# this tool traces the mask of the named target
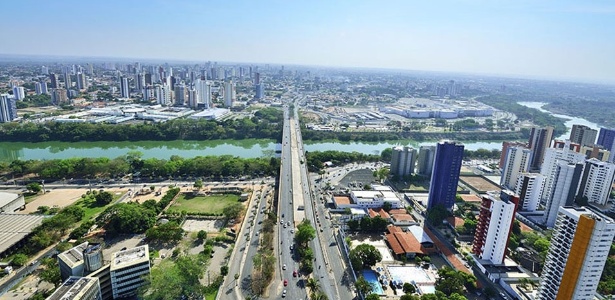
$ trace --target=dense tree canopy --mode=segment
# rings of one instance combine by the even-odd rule
[[[97,217],[97,222],[107,229],[109,231],[115,233],[143,233],[155,224],[156,220],[156,216],[155,212],[137,203],[119,203],[108,208]]]
[[[356,247],[350,251],[349,257],[353,267],[357,271],[361,270],[364,268],[374,266],[378,262],[382,261],[382,256],[380,252],[372,245],[368,244],[361,244]]]

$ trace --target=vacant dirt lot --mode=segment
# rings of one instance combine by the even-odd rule
[[[471,187],[480,192],[489,191],[497,191],[501,190],[501,188],[487,180],[481,177],[477,176],[460,176],[460,180],[462,181]]]
[[[38,206],[45,206],[52,207],[56,206],[62,208],[68,206],[73,203],[80,198],[82,194],[86,193],[87,189],[53,189],[55,190],[50,190],[45,194],[37,196],[37,198],[28,204],[26,205],[26,209],[17,213],[28,214],[37,211]]]

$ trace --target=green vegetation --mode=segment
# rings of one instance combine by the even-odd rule
[[[605,267],[604,267],[601,279],[598,286],[598,292],[604,295],[615,295],[615,246],[613,243],[610,248],[609,255],[606,261]]]
[[[115,200],[119,199],[120,195],[114,195],[108,192],[99,192],[95,190],[88,191],[84,194],[81,197],[73,206],[79,207],[83,209],[84,213],[84,220],[90,220],[94,216],[98,214],[103,211],[105,207]],[[101,193],[109,194],[101,197],[103,197],[105,202],[108,198],[110,195],[112,200],[106,203],[99,202],[96,197]]]
[[[476,289],[476,276],[459,271],[458,271],[446,266],[438,270],[438,277],[436,281],[436,290],[443,292],[445,295],[450,296],[455,293],[463,296],[464,287],[470,290]]]
[[[511,95],[495,94],[493,95],[484,96],[476,98],[476,100],[501,110],[513,113],[522,121],[530,121],[540,127],[550,126],[554,126],[554,136],[558,136],[566,132],[566,127],[563,119],[561,119],[535,109],[520,105],[516,102],[527,100],[521,95]],[[572,114],[573,115],[578,114],[578,111]],[[530,100],[534,101],[535,99]]]
[[[147,230],[145,234],[147,239],[164,243],[176,243],[180,241],[184,235],[184,231],[179,224],[173,221],[171,221],[152,227]]]
[[[273,279],[276,263],[276,256],[274,252],[274,247],[273,243],[274,237],[274,230],[277,220],[277,216],[273,213],[269,213],[264,221],[262,225],[262,233],[259,240],[260,242],[259,248],[257,254],[252,258],[254,263],[254,269],[252,274],[251,287],[252,292],[259,295],[263,293],[265,289]],[[235,280],[239,279],[238,273],[235,276]]]
[[[356,289],[363,295],[368,295],[373,291],[373,287],[363,276],[359,276],[356,281],[355,284]]]
[[[406,139],[410,139],[416,141],[435,141],[445,139],[460,141],[495,140],[522,140],[529,138],[529,132],[522,131],[508,132],[493,132],[481,131],[459,132],[450,131],[440,132],[403,131],[399,132],[362,132],[356,131],[348,132],[344,131],[340,132],[332,131],[319,131],[302,128],[302,137],[304,141],[314,141],[335,140],[343,142],[359,141],[366,142],[373,142],[396,141]]]
[[[241,212],[243,206],[238,202],[239,196],[232,194],[217,195],[195,196],[191,193],[181,193],[168,211],[170,214],[184,211],[188,214],[217,215],[223,215],[225,208],[238,204]]]
[[[350,251],[349,256],[353,269],[357,272],[366,268],[373,266],[378,262],[382,261],[382,256],[380,252],[372,245],[368,244],[361,244],[356,247]]]
[[[28,191],[30,191],[35,194],[39,193],[42,189],[42,187],[39,183],[35,182],[31,183],[29,183],[26,187]]]
[[[109,232],[114,234],[135,233],[143,233],[155,224],[156,220],[156,213],[142,205],[135,203],[120,203],[107,208],[102,214],[101,212],[96,221],[100,224]]]
[[[129,141],[152,140],[160,141],[179,140],[204,140],[227,139],[265,138],[280,139],[283,117],[282,112],[274,108],[264,108],[255,113],[254,118],[230,119],[221,122],[210,120],[177,119],[162,123],[146,123],[121,125],[115,124],[69,123],[52,122],[42,123],[5,123],[0,125],[0,140],[4,141],[25,142],[63,141],[71,142],[80,141]]]
[[[364,154],[357,152],[346,152],[330,150],[331,151],[322,151],[306,152],[307,166],[311,172],[317,172],[320,170],[324,169],[323,163],[328,161],[332,162],[335,166],[356,162],[375,162],[380,160],[380,155],[370,155]]]
[[[309,242],[315,238],[316,234],[316,230],[311,224],[309,220],[305,219],[297,226],[297,231],[295,235],[295,240],[300,259],[300,267],[302,272],[309,274],[313,271],[313,261],[314,257],[313,250],[309,246]]]
[[[47,257],[41,259],[41,265],[43,266],[43,270],[39,274],[40,279],[44,281],[48,282],[52,284],[56,287],[62,283],[59,265],[57,259]]]
[[[347,225],[351,231],[373,232],[377,232],[381,233],[385,231],[388,224],[388,221],[384,219],[379,216],[373,217],[375,218],[365,217],[358,220],[357,219],[349,220],[347,223]]]
[[[40,107],[53,105],[52,101],[51,100],[51,96],[48,94],[42,94],[40,95],[28,95],[22,100],[24,101],[18,101],[17,100],[16,105],[18,109],[22,109],[30,107]]]
[[[465,160],[478,159],[499,159],[501,155],[501,150],[495,149],[490,150],[484,149],[481,148],[474,151],[472,150],[464,149],[464,153],[463,157]]]

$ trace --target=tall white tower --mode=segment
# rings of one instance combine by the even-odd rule
[[[524,173],[529,171],[530,167],[532,151],[527,148],[519,146],[508,147],[500,182],[503,187],[511,189],[515,187],[518,177],[520,173]]]

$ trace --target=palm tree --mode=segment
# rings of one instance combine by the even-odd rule
[[[319,290],[320,291],[315,292],[311,294],[311,300],[328,300],[328,297],[323,292]]]
[[[306,286],[313,292],[316,292],[320,287],[320,286],[319,282],[315,279],[311,277],[307,280]]]

